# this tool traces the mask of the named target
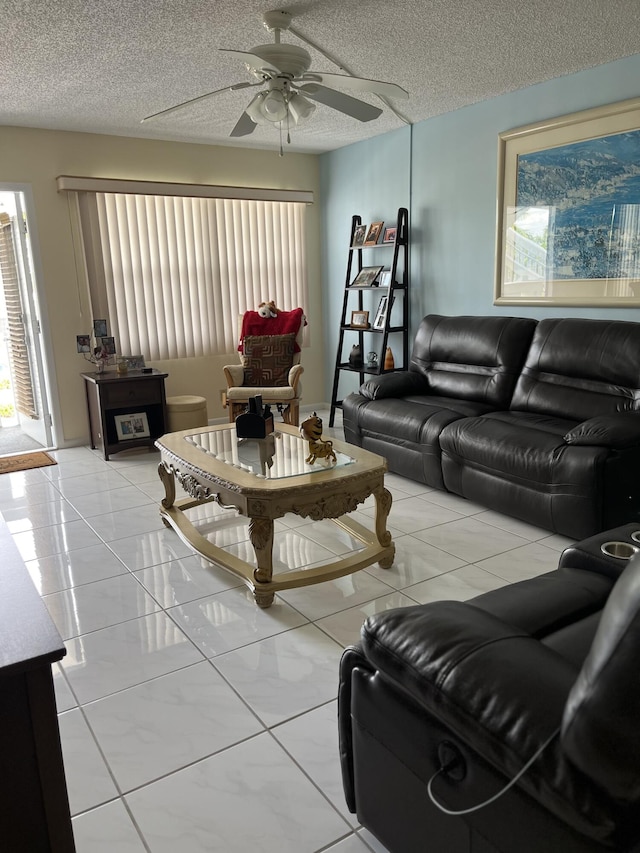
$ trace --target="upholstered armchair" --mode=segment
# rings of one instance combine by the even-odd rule
[[[262,318],[257,312],[247,311],[240,319],[240,363],[223,366],[227,386],[226,395],[226,405],[229,411],[229,421],[234,422],[237,416],[245,410],[251,397],[260,395],[264,404],[277,407],[286,423],[298,426],[301,391],[300,379],[304,369],[301,364],[301,344],[305,318],[301,308],[288,312],[280,312],[276,318]]]

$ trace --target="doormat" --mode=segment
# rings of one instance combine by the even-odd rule
[[[8,473],[35,468],[53,465],[57,464],[56,460],[52,458],[49,454],[41,451],[0,458],[0,474]]]

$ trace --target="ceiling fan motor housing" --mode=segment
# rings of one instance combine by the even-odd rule
[[[305,73],[311,67],[311,56],[304,48],[295,45],[281,43],[279,44],[265,44],[252,48],[251,53],[265,60],[266,65],[277,69],[284,76],[294,79]],[[248,70],[258,77],[265,77],[264,69],[255,68],[247,62]],[[267,76],[272,77],[271,72]]]

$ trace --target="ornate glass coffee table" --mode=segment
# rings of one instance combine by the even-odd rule
[[[390,492],[384,487],[385,459],[366,450],[338,441],[332,441],[337,458],[335,464],[320,460],[307,465],[308,443],[301,438],[296,427],[279,423],[277,431],[263,440],[237,440],[235,425],[225,424],[164,435],[155,443],[162,454],[158,472],[166,490],[160,510],[163,521],[198,553],[240,577],[252,590],[259,607],[269,607],[276,591],[311,584],[344,576],[377,562],[384,569],[393,564],[395,548],[386,524],[392,501]],[[288,513],[315,520],[330,519],[364,545],[363,549],[323,565],[273,574],[274,521]],[[249,535],[257,559],[254,565],[214,544],[201,533],[184,512],[208,502],[215,502],[226,509],[235,510],[249,519]],[[371,495],[375,497],[375,518],[373,532],[347,516]],[[176,500],[176,481],[190,496]]]

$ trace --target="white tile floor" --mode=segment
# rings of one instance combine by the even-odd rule
[[[60,727],[78,853],[248,853],[365,853],[385,851],[346,809],[342,796],[337,747],[336,704],[339,659],[344,646],[357,640],[362,622],[370,613],[447,598],[460,600],[554,568],[567,540],[392,474],[386,480],[394,499],[389,523],[398,549],[395,564],[389,571],[376,566],[336,581],[281,593],[268,611],[257,608],[249,592],[232,575],[201,560],[159,519],[158,503],[164,492],[157,474],[158,454],[132,451],[105,460],[86,447],[54,452],[58,465],[0,477],[0,508],[31,575],[65,641],[67,656],[54,668]],[[287,517],[277,525],[275,556],[279,566],[307,566],[349,551],[357,544],[334,524]],[[227,514],[221,538],[236,554],[249,555],[247,521]],[[364,523],[371,523],[372,506],[368,501],[360,511]]]

